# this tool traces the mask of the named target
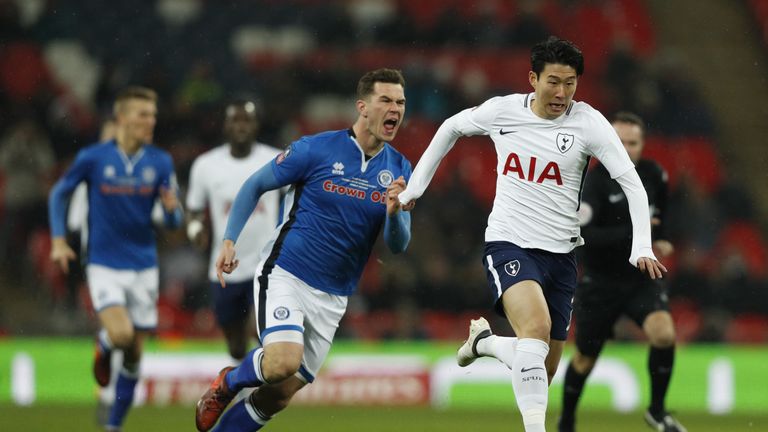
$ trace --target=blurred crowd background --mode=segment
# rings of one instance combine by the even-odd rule
[[[747,24],[739,27],[740,49],[719,48],[733,56],[719,60],[740,80],[768,58],[768,1],[665,2],[660,0],[246,0],[221,2],[212,0],[0,0],[0,335],[92,334],[96,324],[81,273],[64,276],[47,260],[50,246],[46,199],[51,186],[81,148],[98,140],[101,126],[109,117],[114,94],[129,83],[149,86],[160,94],[156,143],[172,153],[184,198],[190,165],[196,156],[222,142],[221,126],[225,102],[242,97],[254,98],[261,108],[259,140],[281,148],[306,133],[350,126],[355,118],[353,97],[357,80],[367,70],[382,67],[401,68],[406,78],[407,118],[394,144],[415,164],[442,119],[495,95],[528,91],[529,47],[551,33],[575,41],[585,53],[586,69],[576,95],[609,116],[618,110],[635,111],[649,123],[646,156],[657,160],[670,174],[669,220],[677,253],[666,262],[673,314],[681,341],[768,342],[768,249],[766,245],[766,195],[768,163],[748,153],[747,138],[730,139],[755,128],[730,123],[722,113],[734,107],[765,116],[765,74],[750,85],[752,101],[724,101],[718,94],[737,93],[726,80],[708,83],[700,43],[674,28],[686,24],[674,8],[691,7],[686,17],[713,15],[731,19],[716,7],[734,7]],[[413,239],[408,253],[396,257],[377,246],[340,330],[340,337],[368,339],[403,338],[464,339],[467,318],[481,313],[491,318],[490,297],[480,260],[486,219],[494,196],[495,152],[487,137],[461,140],[441,166],[431,187],[414,210]],[[159,232],[161,257],[160,335],[172,337],[217,337],[208,295],[207,252],[194,249],[181,232]],[[631,326],[621,324],[617,336],[630,341],[640,336]],[[768,135],[764,132],[751,135],[756,146]],[[721,30],[715,25],[706,29],[715,40]]]

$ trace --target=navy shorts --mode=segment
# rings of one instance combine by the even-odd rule
[[[509,242],[486,242],[483,260],[490,288],[493,292],[496,312],[505,317],[501,300],[503,292],[518,282],[529,280],[536,281],[542,288],[548,307],[552,323],[550,335],[552,339],[563,341],[567,339],[572,309],[572,302],[577,283],[577,266],[574,252],[564,253],[555,253],[537,249],[526,249]]]
[[[245,321],[253,307],[254,301],[254,284],[252,279],[248,281],[235,283],[228,283],[224,289],[218,281],[210,283],[211,292],[214,306],[214,311],[217,321],[220,326],[225,326],[235,323]]]

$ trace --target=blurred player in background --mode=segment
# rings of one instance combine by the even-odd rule
[[[73,192],[82,180],[88,185],[88,236],[86,273],[92,302],[98,314],[102,329],[97,338],[94,372],[97,383],[104,388],[109,384],[111,372],[110,356],[113,350],[118,349],[123,352],[123,363],[115,385],[115,400],[106,425],[108,431],[119,431],[131,404],[139,375],[143,339],[157,324],[157,302],[159,286],[156,243],[152,212],[157,200],[161,202],[166,228],[181,227],[183,215],[177,197],[177,189],[172,159],[168,153],[151,144],[157,113],[157,96],[153,90],[141,87],[129,87],[119,93],[114,104],[116,139],[95,144],[80,151],[72,165],[52,189],[49,201],[49,214],[52,237],[51,259],[65,272],[69,272],[69,263],[76,255],[65,240],[67,207]]]
[[[278,155],[280,151],[268,145],[254,141],[258,130],[257,106],[251,101],[237,101],[228,105],[225,110],[224,129],[226,143],[199,156],[192,165],[186,204],[188,217],[187,232],[190,241],[201,249],[207,248],[211,238],[211,234],[205,223],[205,209],[209,210],[213,235],[213,245],[210,258],[209,276],[215,316],[225,336],[230,356],[239,364],[248,350],[249,336],[253,334],[253,281],[261,250],[270,238],[278,221],[280,191],[270,191],[261,196],[255,210],[250,216],[238,244],[238,256],[240,264],[234,272],[225,276],[227,287],[223,288],[217,278],[215,262],[220,250],[228,215],[237,192],[248,177]]]
[[[652,278],[659,278],[666,269],[656,261],[652,251],[647,197],[635,169],[614,130],[601,114],[585,103],[572,100],[584,68],[582,52],[570,42],[552,37],[532,47],[529,80],[533,93],[495,97],[474,108],[464,110],[443,122],[417,165],[407,189],[399,195],[401,204],[406,205],[423,194],[442,159],[461,136],[490,135],[498,154],[496,194],[485,235],[486,244],[483,262],[495,300],[496,311],[507,318],[517,338],[494,336],[486,319],[471,320],[468,339],[457,353],[458,364],[463,367],[482,356],[495,357],[511,369],[513,388],[526,432],[544,431],[549,383],[554,375],[566,340],[577,277],[576,263],[573,249],[582,244],[577,215],[581,188],[590,157],[594,156],[601,160],[626,194],[634,224],[630,262]]]
[[[585,183],[580,210],[580,222],[586,243],[582,255],[583,275],[574,300],[574,318],[576,322],[576,350],[566,373],[563,397],[563,410],[558,425],[560,432],[574,431],[576,408],[586,380],[593,368],[606,340],[612,336],[614,326],[621,315],[627,315],[643,329],[650,342],[648,369],[651,380],[651,401],[645,416],[647,423],[656,430],[664,432],[682,432],[686,429],[667,412],[664,403],[673,368],[675,348],[675,328],[669,309],[666,288],[659,281],[645,278],[623,259],[631,249],[632,227],[626,196],[603,165],[598,165],[589,174]],[[644,185],[650,203],[653,231],[653,249],[658,257],[668,257],[673,251],[673,246],[667,239],[664,222],[667,197],[667,174],[656,162],[641,157],[644,146],[644,122],[636,115],[620,111],[614,118],[613,124]]]
[[[236,269],[235,244],[247,220],[263,193],[291,184],[286,201],[286,216],[266,248],[258,268],[255,306],[258,333],[263,347],[250,351],[238,368],[224,367],[196,406],[196,426],[201,432],[211,429],[236,393],[247,387],[258,387],[250,396],[238,402],[223,415],[216,431],[254,431],[260,429],[275,414],[285,408],[294,394],[315,378],[329,350],[336,330],[346,308],[348,297],[354,292],[366,262],[382,228],[385,242],[393,253],[404,252],[410,240],[410,215],[402,210],[396,195],[404,189],[411,172],[410,162],[389,144],[395,137],[405,114],[404,78],[398,70],[380,69],[365,74],[358,83],[356,104],[358,118],[351,128],[302,137],[248,179],[235,199],[216,266],[220,282],[225,285],[222,273],[230,273]]]

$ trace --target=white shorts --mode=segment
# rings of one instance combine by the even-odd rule
[[[134,270],[117,269],[95,264],[88,264],[86,270],[89,290],[94,309],[98,312],[112,306],[122,306],[126,308],[135,328],[139,330],[154,330],[157,326],[158,318],[157,303],[159,288],[159,275],[158,268],[154,267],[138,271]]]
[[[254,289],[254,299],[257,322],[257,330],[263,346],[277,342],[291,342],[304,344],[302,364],[296,376],[310,384],[315,378],[329,352],[338,325],[346,310],[348,297],[331,294],[315,289],[282,268],[275,266],[268,276],[267,286],[261,283],[263,277],[258,277]]]

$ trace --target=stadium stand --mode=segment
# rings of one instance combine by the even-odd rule
[[[92,141],[116,91],[130,82],[153,86],[161,96],[157,143],[172,152],[183,189],[193,157],[219,142],[219,110],[228,97],[244,94],[258,96],[265,108],[261,140],[282,146],[304,133],[350,124],[349,86],[363,70],[384,66],[403,68],[407,81],[408,119],[397,140],[397,147],[415,163],[443,118],[496,94],[527,91],[528,46],[553,31],[581,45],[588,65],[576,96],[609,114],[619,109],[633,109],[649,121],[648,155],[667,168],[673,189],[670,214],[677,254],[670,260],[674,315],[683,341],[696,341],[708,327],[705,309],[713,305],[693,284],[721,285],[716,270],[728,251],[738,251],[753,289],[768,291],[765,235],[756,221],[717,206],[724,195],[738,197],[742,188],[729,182],[713,133],[714,118],[693,88],[677,79],[674,69],[659,66],[659,43],[644,0],[557,1],[545,0],[486,1],[448,0],[358,2],[297,0],[104,2],[99,0],[70,1],[0,1],[0,138],[22,121],[34,121],[51,141],[60,171],[78,149]],[[406,260],[392,261],[411,277],[397,279],[375,255],[363,280],[358,308],[351,308],[339,334],[366,340],[404,335],[396,323],[409,313],[419,315],[410,337],[463,338],[463,310],[482,311],[484,282],[479,262],[484,219],[494,194],[495,156],[489,141],[473,137],[456,146],[438,171],[433,186],[414,211],[413,244]],[[161,302],[161,333],[170,336],[212,335],[204,280],[165,279]],[[26,247],[29,267],[41,270],[28,283],[50,287],[37,301],[52,309],[65,297],[64,281],[48,267],[45,231],[37,230]],[[734,317],[723,338],[748,342],[765,340],[754,324],[742,324],[740,307],[732,304],[725,312]],[[182,237],[164,237],[161,252],[174,266],[194,266]],[[749,0],[752,9],[768,44],[768,0]],[[768,314],[768,301],[749,312],[759,324]],[[2,270],[2,292],[20,291],[8,281],[13,269]],[[87,311],[85,295],[78,295],[77,307]],[[3,251],[14,246],[4,237]],[[376,255],[391,260],[382,248]],[[701,282],[695,273],[700,271],[707,279]]]

